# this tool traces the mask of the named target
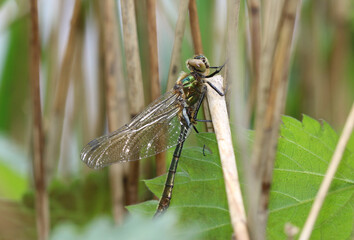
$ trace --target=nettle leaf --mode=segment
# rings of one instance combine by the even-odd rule
[[[338,140],[338,136],[330,126],[325,122],[321,124],[317,121],[305,115],[304,114],[302,123],[297,120],[290,117],[282,117],[283,123],[281,130],[281,138],[279,139],[278,148],[274,170],[269,209],[270,213],[268,223],[267,233],[269,239],[285,239],[284,229],[284,225],[287,221],[301,228],[302,228],[318,191],[321,183],[326,172]],[[354,224],[354,154],[347,149],[344,154],[343,158],[334,178],[310,239],[348,239],[352,233]]]
[[[184,147],[176,175],[174,189],[170,207],[168,211],[174,210],[180,214],[179,222],[183,225],[188,226],[198,224],[194,228],[195,232],[200,233],[203,239],[231,239],[232,231],[231,227],[223,178],[215,136],[214,134],[208,133],[197,134],[197,139],[201,146],[205,145],[203,155],[203,147]],[[153,216],[155,212],[158,201],[149,201],[144,203],[127,207],[131,212],[146,215]],[[153,179],[145,181],[147,186],[155,195],[160,197],[165,183],[166,175],[164,175]]]
[[[305,115],[302,122],[290,117],[283,117],[274,170],[269,207],[269,217],[267,229],[267,239],[286,239],[284,228],[285,224],[290,223],[302,229],[320,185],[326,172],[338,140],[338,136],[326,122],[321,123]],[[215,136],[209,133],[196,134],[200,146],[206,145],[204,157],[202,147],[184,148],[178,169],[173,196],[170,208],[180,212],[180,222],[188,226],[197,222],[200,226],[195,230],[200,232],[204,239],[230,239],[232,234],[224,185]],[[316,223],[311,239],[341,239],[349,239],[352,233],[354,224],[354,154],[347,148],[330,188],[322,209]],[[152,216],[157,206],[157,201],[151,201],[128,207],[131,212]],[[155,195],[160,197],[166,176],[165,175],[154,179],[146,181],[147,186]]]

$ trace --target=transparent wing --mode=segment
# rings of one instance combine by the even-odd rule
[[[178,103],[182,98],[170,91],[152,103],[141,113],[134,118],[130,123],[111,133],[93,140],[86,145],[81,152],[81,158],[90,168],[100,168],[116,162],[125,162],[144,158],[155,155],[178,144],[181,127],[179,119],[177,115],[179,110]]]

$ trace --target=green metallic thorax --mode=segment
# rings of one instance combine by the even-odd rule
[[[185,99],[186,102],[189,107],[193,107],[194,104],[197,103],[200,97],[201,91],[203,84],[199,76],[195,74],[192,73],[180,80],[181,85],[183,86],[183,90]]]

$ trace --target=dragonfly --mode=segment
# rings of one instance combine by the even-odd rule
[[[208,120],[198,120],[197,116],[207,90],[207,84],[222,97],[225,94],[215,87],[208,79],[212,77],[221,71],[225,64],[217,67],[210,66],[207,58],[203,55],[197,55],[185,62],[189,72],[182,72],[171,90],[167,92],[149,105],[129,123],[113,132],[90,141],[81,151],[81,160],[87,164],[91,168],[98,169],[116,163],[137,160],[153,156],[172,147],[176,147],[172,158],[165,182],[165,186],[154,216],[159,216],[167,210],[171,201],[175,177],[184,142],[193,129],[198,133],[196,126],[197,122],[210,121]],[[216,69],[211,74],[210,69]]]

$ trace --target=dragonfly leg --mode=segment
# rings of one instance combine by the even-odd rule
[[[195,119],[195,121],[200,122],[210,122],[211,124],[212,120],[199,119]]]
[[[226,63],[226,61],[222,66],[216,67],[210,67],[208,68],[216,69],[214,72],[206,76],[203,77],[206,78],[210,78],[214,76],[222,70]]]
[[[196,133],[200,133],[199,132],[195,126],[196,125],[193,125],[193,129],[194,129]]]
[[[216,87],[210,82],[206,80],[203,81],[205,82],[214,90],[221,96],[224,96],[224,93],[223,93]],[[210,78],[212,77],[221,71],[221,70],[224,66],[225,64],[223,65],[217,68],[220,68],[218,69],[211,74],[206,76],[201,75],[202,78]]]
[[[206,91],[207,91],[207,87],[204,85],[201,91],[201,97],[200,97],[196,106],[196,109],[193,116],[193,121],[196,121],[197,116],[202,103],[205,97]]]
[[[206,156],[205,151],[207,150],[211,155],[211,150],[209,149],[208,148],[204,143],[203,148],[203,156]]]
[[[213,90],[215,90],[220,96],[224,96],[226,94],[223,93],[210,82],[208,81],[205,82],[209,85],[209,86],[213,88]]]

